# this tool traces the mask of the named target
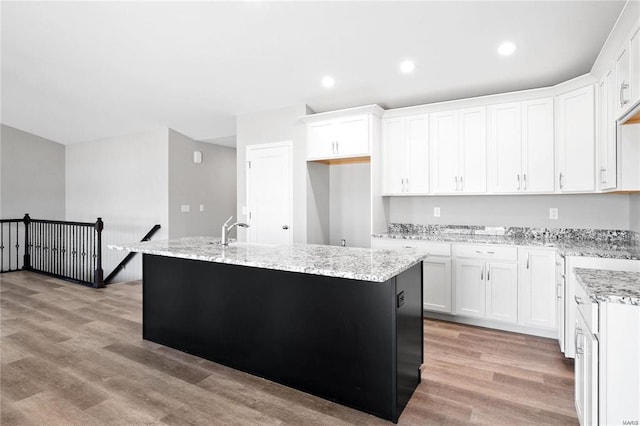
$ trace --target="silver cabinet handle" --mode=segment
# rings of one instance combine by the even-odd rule
[[[606,183],[606,177],[605,179],[606,173],[606,168],[601,168],[600,171],[600,182],[602,183]]]
[[[574,338],[574,343],[576,352],[576,356],[584,354],[583,353],[583,348],[580,348],[578,345],[578,336],[581,335],[582,335],[581,329],[576,325],[575,333]]]
[[[459,177],[455,176],[455,191],[458,191],[459,189],[458,178]]]
[[[409,186],[409,179],[407,176],[406,181],[406,192],[408,192]]]
[[[556,285],[557,289],[556,293],[557,299],[562,299],[562,286],[560,283]]]
[[[490,265],[487,265],[487,281],[490,281],[490,269],[491,271]]]
[[[517,190],[519,191],[521,186],[520,181],[520,174],[517,174]]]
[[[563,177],[564,177],[562,172],[560,173],[559,174],[559,188],[562,189],[563,189],[564,184],[563,181]]]
[[[464,185],[463,178],[461,175],[460,180],[460,190],[463,191],[464,189]]]
[[[526,268],[527,269],[529,269],[530,261],[530,253],[527,253]]]
[[[340,141],[336,140],[336,154],[339,154],[339,142]]]
[[[527,191],[527,177],[526,172],[523,176],[523,181],[524,185],[523,190]]]
[[[336,142],[334,141],[332,141],[332,150],[333,154],[336,154]]]
[[[480,277],[481,275],[481,280],[485,279],[484,278],[484,264],[482,264],[481,267],[481,272]]]
[[[577,305],[578,305],[582,304],[581,299],[581,298],[576,295],[574,295],[574,299]]]
[[[620,106],[622,107],[628,103],[629,101],[624,99],[624,92],[628,87],[629,89],[629,84],[627,83],[623,80],[620,87]]]

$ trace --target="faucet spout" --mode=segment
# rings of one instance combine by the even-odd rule
[[[229,224],[233,218],[233,216],[232,216],[222,225],[221,236],[221,244],[224,248],[228,246],[228,232],[232,230],[236,226],[240,227],[247,228],[251,225],[243,222],[236,222],[230,225]]]

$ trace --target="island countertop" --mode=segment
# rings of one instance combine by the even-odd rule
[[[426,252],[418,250],[389,250],[305,244],[275,245],[234,242],[227,247],[222,247],[219,243],[219,238],[209,237],[186,237],[173,240],[165,240],[109,245],[111,249],[155,255],[260,268],[377,282],[384,282],[415,265],[426,257]]]

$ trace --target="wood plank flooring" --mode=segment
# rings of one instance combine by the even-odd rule
[[[389,422],[259,378],[141,339],[141,282],[114,284],[105,289],[96,290],[27,272],[0,274],[0,423],[4,426],[23,425],[385,425]],[[573,401],[573,365],[560,354],[557,341],[431,320],[424,320],[425,367],[422,381],[399,420],[400,425],[481,424],[489,425],[552,424],[577,424]]]

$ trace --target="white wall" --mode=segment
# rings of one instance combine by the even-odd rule
[[[232,148],[196,141],[175,131],[169,129],[169,192],[168,196],[169,238],[200,235],[213,236],[220,236],[221,225],[236,212],[236,150]],[[201,151],[203,158],[202,163],[196,165],[193,160],[193,151]],[[181,205],[190,205],[190,212],[186,213],[181,212]],[[199,206],[204,204],[204,211],[200,212]]]
[[[495,226],[513,226],[563,228],[611,229],[626,230],[630,229],[630,196],[625,194],[590,194],[588,195],[552,195],[486,196],[392,197],[390,201],[390,222],[404,223]],[[549,219],[549,210],[552,206],[559,209],[559,217],[556,221]],[[433,217],[433,207],[441,207],[441,218]]]
[[[371,213],[371,175],[369,162],[359,164],[351,164],[327,166],[330,170],[330,245],[340,245],[342,239],[346,239],[346,245],[353,247],[370,247],[371,224],[369,220]]]
[[[331,167],[325,164],[311,162],[307,162],[307,169],[308,176],[307,183],[307,242],[311,244],[330,244],[330,184],[331,178],[330,173]]]
[[[640,193],[639,193],[629,195],[630,205],[629,213],[630,219],[629,217],[630,225],[630,230],[640,233]]]
[[[306,147],[306,130],[304,124],[298,119],[309,111],[303,103],[295,106],[269,111],[241,115],[237,117],[237,204],[236,215],[238,220],[247,221],[246,215],[242,215],[242,207],[246,205],[246,146],[251,145],[287,141],[293,141],[293,238],[295,243],[307,243],[307,184]],[[243,228],[238,230],[238,239],[246,242],[246,232]]]
[[[157,239],[168,238],[168,128],[158,130],[125,136],[67,145],[66,150],[66,219],[76,221],[95,221],[97,217],[102,217],[105,224],[103,239],[103,268],[106,276],[125,255],[124,253],[106,249],[106,244],[139,241],[153,225],[160,224],[163,228],[152,238]],[[126,269],[118,276],[117,281],[133,280],[141,278],[141,256],[136,256]]]
[[[28,212],[32,218],[42,219],[63,220],[65,216],[65,146],[56,142],[34,135],[6,125],[1,125],[0,138],[0,218],[21,218]]]

